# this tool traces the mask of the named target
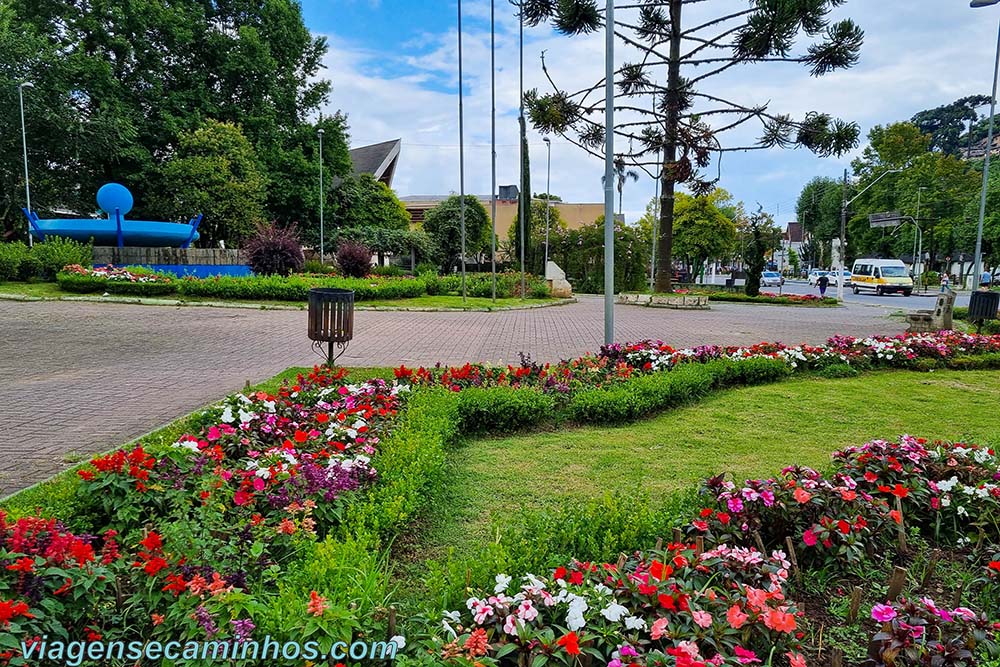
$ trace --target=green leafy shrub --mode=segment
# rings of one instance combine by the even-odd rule
[[[354,290],[355,301],[412,298],[423,295],[426,286],[422,280],[409,278],[366,278],[360,279],[341,277],[322,278],[292,275],[288,277],[274,276],[253,276],[243,277],[221,276],[203,279],[186,278],[178,282],[178,291],[181,295],[220,299],[294,301],[307,301],[310,287],[330,287]]]
[[[953,319],[958,320],[964,321],[968,319],[969,308],[966,306],[956,306],[953,310]]]
[[[551,291],[546,281],[542,280],[535,280],[528,287],[528,297],[535,299],[546,299],[551,297]]]
[[[845,363],[833,363],[817,371],[817,374],[821,377],[828,379],[852,378],[860,374],[860,371],[852,365]]]
[[[586,389],[577,393],[571,398],[568,410],[572,419],[577,422],[608,423],[620,423],[633,420],[647,414],[679,405],[708,393],[716,381],[716,371],[710,364],[698,365],[691,364],[679,367],[671,371],[638,376],[607,388]]]
[[[8,281],[18,279],[20,268],[22,264],[28,256],[29,251],[27,245],[19,241],[0,243],[0,281]]]
[[[981,355],[958,356],[947,360],[945,365],[950,369],[957,370],[977,370],[1000,369],[1000,353],[986,353]]]
[[[405,275],[405,271],[401,267],[393,265],[381,265],[373,267],[370,271],[370,275],[400,277]]]
[[[303,262],[302,272],[308,274],[318,274],[329,275],[337,273],[335,267],[315,259],[310,259]]]
[[[381,442],[372,463],[379,474],[379,481],[367,495],[355,497],[357,501],[348,506],[342,528],[346,535],[390,536],[407,524],[428,499],[431,491],[440,480],[445,460],[445,449],[456,437],[456,404],[451,393],[440,389],[417,392],[408,398],[406,410],[388,438]]]
[[[443,284],[436,271],[430,271],[428,272],[421,272],[419,275],[420,279],[424,282],[426,291],[428,295],[435,296],[442,294]]]
[[[712,362],[706,366],[715,374],[717,387],[747,386],[764,384],[779,381],[788,377],[793,373],[792,368],[781,359],[756,358],[737,361],[724,360]]]
[[[93,259],[92,248],[91,244],[83,244],[73,240],[53,236],[33,246],[29,254],[36,263],[32,269],[34,273],[32,277],[44,280],[53,280],[62,269],[69,265],[91,266]]]
[[[460,428],[464,433],[476,433],[496,431],[510,432],[540,423],[552,417],[555,410],[555,401],[552,396],[532,388],[490,387],[492,388],[472,388],[461,391],[457,398],[457,406]]]

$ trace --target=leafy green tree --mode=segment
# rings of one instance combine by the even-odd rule
[[[923,133],[912,123],[897,123],[887,126],[876,126],[869,134],[869,144],[852,164],[859,183],[854,187],[860,190],[890,169],[903,169],[899,174],[891,174],[882,179],[852,205],[848,237],[849,255],[876,254],[886,256],[912,254],[916,232],[912,225],[904,225],[898,230],[880,228],[872,229],[868,223],[867,214],[884,211],[895,211],[916,218],[924,231],[923,250],[931,255],[933,262],[937,256],[952,254],[958,250],[953,229],[962,222],[967,202],[975,197],[981,178],[970,164],[944,152],[931,150],[932,137]]]
[[[313,36],[304,24],[299,3],[292,0],[104,0],[99,4],[62,0],[6,0],[0,4],[0,115],[5,127],[17,127],[16,84],[27,79],[35,85],[25,96],[35,206],[41,210],[58,206],[91,212],[96,188],[110,180],[120,181],[134,191],[136,218],[158,219],[164,215],[153,206],[165,188],[162,165],[177,151],[180,137],[198,129],[207,118],[240,126],[253,148],[269,185],[265,197],[267,216],[282,222],[299,221],[307,228],[318,210],[318,165],[314,156],[317,128],[307,121],[329,97],[330,83],[318,75],[326,48],[325,39]],[[15,133],[3,132],[0,156],[0,213],[8,230],[15,224],[18,180],[7,176],[19,156]],[[345,176],[351,171],[343,116],[328,121],[324,150],[328,176]]]
[[[977,109],[989,103],[990,97],[982,95],[974,95],[965,97],[946,105],[919,112],[912,117],[911,121],[922,133],[931,137],[929,149],[957,156],[965,146],[962,140],[964,135],[967,142],[968,123],[979,119]]]
[[[452,195],[426,213],[422,226],[437,247],[442,272],[446,273],[461,263],[461,198],[457,195]],[[471,257],[480,254],[489,248],[491,228],[488,215],[484,206],[472,195],[465,195],[466,257]]]
[[[357,178],[346,178],[335,188],[334,195],[335,207],[333,211],[335,225],[342,227],[372,227],[403,230],[409,227],[411,219],[403,204],[389,187],[369,174],[362,174]]]
[[[705,194],[713,182],[699,173],[717,156],[727,151],[803,146],[822,156],[842,155],[857,145],[858,125],[837,120],[823,112],[810,112],[798,121],[761,105],[725,99],[708,81],[735,68],[774,62],[804,64],[815,77],[851,67],[857,62],[864,34],[850,19],[832,23],[828,14],[844,0],[754,0],[741,9],[713,3],[672,0],[645,3],[622,0],[616,4],[614,32],[630,51],[637,51],[635,60],[619,65],[615,78],[616,133],[619,160],[644,171],[661,182],[657,291],[669,291],[672,274],[674,196],[677,184],[687,184],[695,194]],[[532,124],[542,133],[559,134],[596,157],[604,158],[604,77],[574,92],[558,88],[544,95],[532,90],[526,96]],[[595,0],[520,0],[521,16],[531,25],[547,22],[563,34],[578,35],[599,30],[603,19]],[[725,145],[723,134],[732,129],[744,132],[752,121],[762,126],[762,136],[755,142]],[[814,41],[802,52],[793,52],[801,36]]]
[[[174,220],[186,220],[199,212],[205,215],[199,228],[201,245],[211,246],[222,240],[234,245],[252,233],[256,225],[265,219],[264,203],[266,188],[266,179],[250,143],[237,126],[208,119],[200,129],[181,136],[177,152],[162,168],[163,191],[152,199],[153,206]]]
[[[767,265],[767,256],[776,249],[780,248],[781,238],[781,231],[775,224],[771,215],[760,209],[747,219],[744,232],[746,236],[743,259],[746,271],[745,293],[749,296],[757,296],[760,292],[761,275]]]
[[[796,206],[796,217],[803,226],[803,230],[815,240],[827,244],[834,238],[839,236],[840,216],[842,197],[842,183],[836,179],[825,177],[816,177],[806,184],[798,198]]]
[[[531,202],[530,217],[534,222],[531,228],[531,233],[528,246],[529,252],[526,256],[525,261],[528,272],[538,275],[544,275],[544,256],[546,209],[546,201],[535,199]],[[559,235],[565,233],[567,226],[553,200],[549,213],[550,237],[550,259],[552,256],[551,249]],[[519,212],[514,215],[513,221],[508,231],[508,240],[516,249],[519,230]],[[513,261],[518,262],[520,257],[515,257]]]
[[[736,226],[733,220],[725,216],[717,206],[717,202],[730,200],[731,196],[725,190],[717,189],[705,196],[693,197],[684,193],[677,193],[674,215],[674,249],[676,254],[684,259],[692,274],[700,273],[706,260],[726,257],[732,253],[736,243]]]
[[[801,264],[799,255],[794,248],[788,248],[788,262],[793,274],[798,274],[800,270]]]
[[[561,230],[557,239],[553,239],[550,255],[563,269],[574,287],[574,291],[582,293],[604,293],[604,215],[593,222],[578,229]],[[651,245],[650,228],[616,222],[615,227],[615,292],[641,289],[647,286]]]

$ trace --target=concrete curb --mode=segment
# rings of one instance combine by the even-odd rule
[[[306,303],[300,306],[225,302],[193,302],[180,300],[109,296],[105,297],[95,296],[74,296],[44,297],[6,293],[0,293],[0,300],[24,302],[59,301],[105,303],[135,305],[185,307],[203,307],[256,310],[303,311],[307,309]],[[576,298],[569,298],[546,303],[528,304],[520,306],[436,308],[432,307],[382,306],[365,306],[362,301],[355,307],[355,311],[370,311],[441,312],[487,312],[527,310],[565,305],[578,302]]]

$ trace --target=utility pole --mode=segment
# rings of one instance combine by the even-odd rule
[[[22,134],[23,156],[25,181],[26,203],[28,214],[32,212],[30,196],[30,190],[28,166],[28,158],[26,138],[26,131],[24,113],[24,109],[23,92],[24,88],[34,88],[32,82],[23,82],[18,86],[20,109],[20,113]],[[33,247],[33,239],[30,219],[29,215],[28,232],[28,243],[29,247]]]
[[[491,54],[491,181],[491,265],[492,302],[496,303],[496,203],[497,199],[496,170],[496,96],[495,73],[495,0],[491,0],[490,7],[490,18],[491,34],[490,38]]]
[[[525,159],[526,129],[524,113],[524,85],[523,80],[524,40],[524,27],[523,8],[518,5],[519,29],[519,113],[520,140],[519,145],[520,158],[519,162],[520,168],[520,174],[519,229],[520,234],[521,298],[525,299],[525,248],[527,241],[525,234],[526,224],[526,197],[530,198],[530,194],[523,191],[525,187]]]
[[[458,0],[458,19],[457,23],[458,47],[459,124],[460,176],[460,226],[461,248],[461,288],[463,304],[466,302],[466,238],[464,172],[464,111],[463,100],[464,96],[463,85],[463,62],[462,39],[462,1]]]
[[[848,173],[845,167],[843,179],[843,191],[840,232],[839,241],[838,264],[837,297],[838,301],[843,302],[843,287],[844,281],[843,277],[844,269],[845,252],[846,248],[845,243],[848,202],[847,196],[848,190]]]
[[[319,142],[319,188],[320,210],[320,260],[321,264],[325,263],[324,213],[324,201],[325,197],[323,173],[323,139],[324,131],[322,127],[317,130]],[[319,121],[322,122],[322,116]]]

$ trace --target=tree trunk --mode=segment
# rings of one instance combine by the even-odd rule
[[[661,185],[660,210],[657,269],[655,292],[669,292],[672,288],[672,252],[675,185],[674,163],[677,158],[677,143],[680,109],[680,96],[681,18],[682,0],[670,0],[671,40],[666,99],[667,109],[663,151],[664,159],[660,173]]]

